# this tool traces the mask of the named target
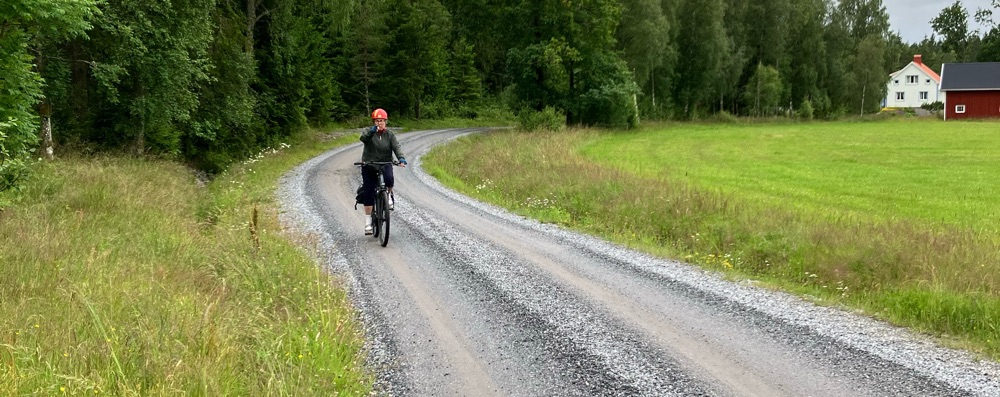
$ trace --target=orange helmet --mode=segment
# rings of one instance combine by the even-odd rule
[[[373,120],[378,119],[388,119],[387,112],[381,108],[377,108],[372,112],[371,117]]]

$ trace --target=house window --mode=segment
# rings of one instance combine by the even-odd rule
[[[929,85],[930,83],[931,85],[931,79],[926,79],[925,82],[925,84]]]
[[[894,80],[894,85],[898,85],[899,84],[899,80]]]
[[[915,75],[908,75],[910,76],[906,76],[907,81],[905,82],[908,84],[918,84],[919,78],[919,76]]]
[[[896,100],[899,101],[904,101],[905,99],[905,93],[903,92],[896,92]]]
[[[922,91],[924,92],[919,92],[919,99],[922,100],[927,100],[929,96],[927,91]]]
[[[966,108],[965,105],[956,105],[955,110],[955,112],[960,114],[966,112]]]

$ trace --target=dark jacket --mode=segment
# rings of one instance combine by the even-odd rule
[[[367,162],[388,162],[392,161],[392,154],[395,153],[397,160],[404,160],[404,155],[394,133],[387,129],[381,133],[377,133],[377,128],[374,126],[365,130],[361,135],[360,139],[364,145],[362,157],[362,161]]]

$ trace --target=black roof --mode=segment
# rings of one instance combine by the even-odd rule
[[[947,63],[942,66],[941,83],[941,91],[982,90],[1000,90],[1000,62],[983,62],[981,63]]]

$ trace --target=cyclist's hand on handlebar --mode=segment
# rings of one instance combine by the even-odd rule
[[[401,167],[405,167],[407,164],[407,162],[405,158],[399,158],[399,163]]]

